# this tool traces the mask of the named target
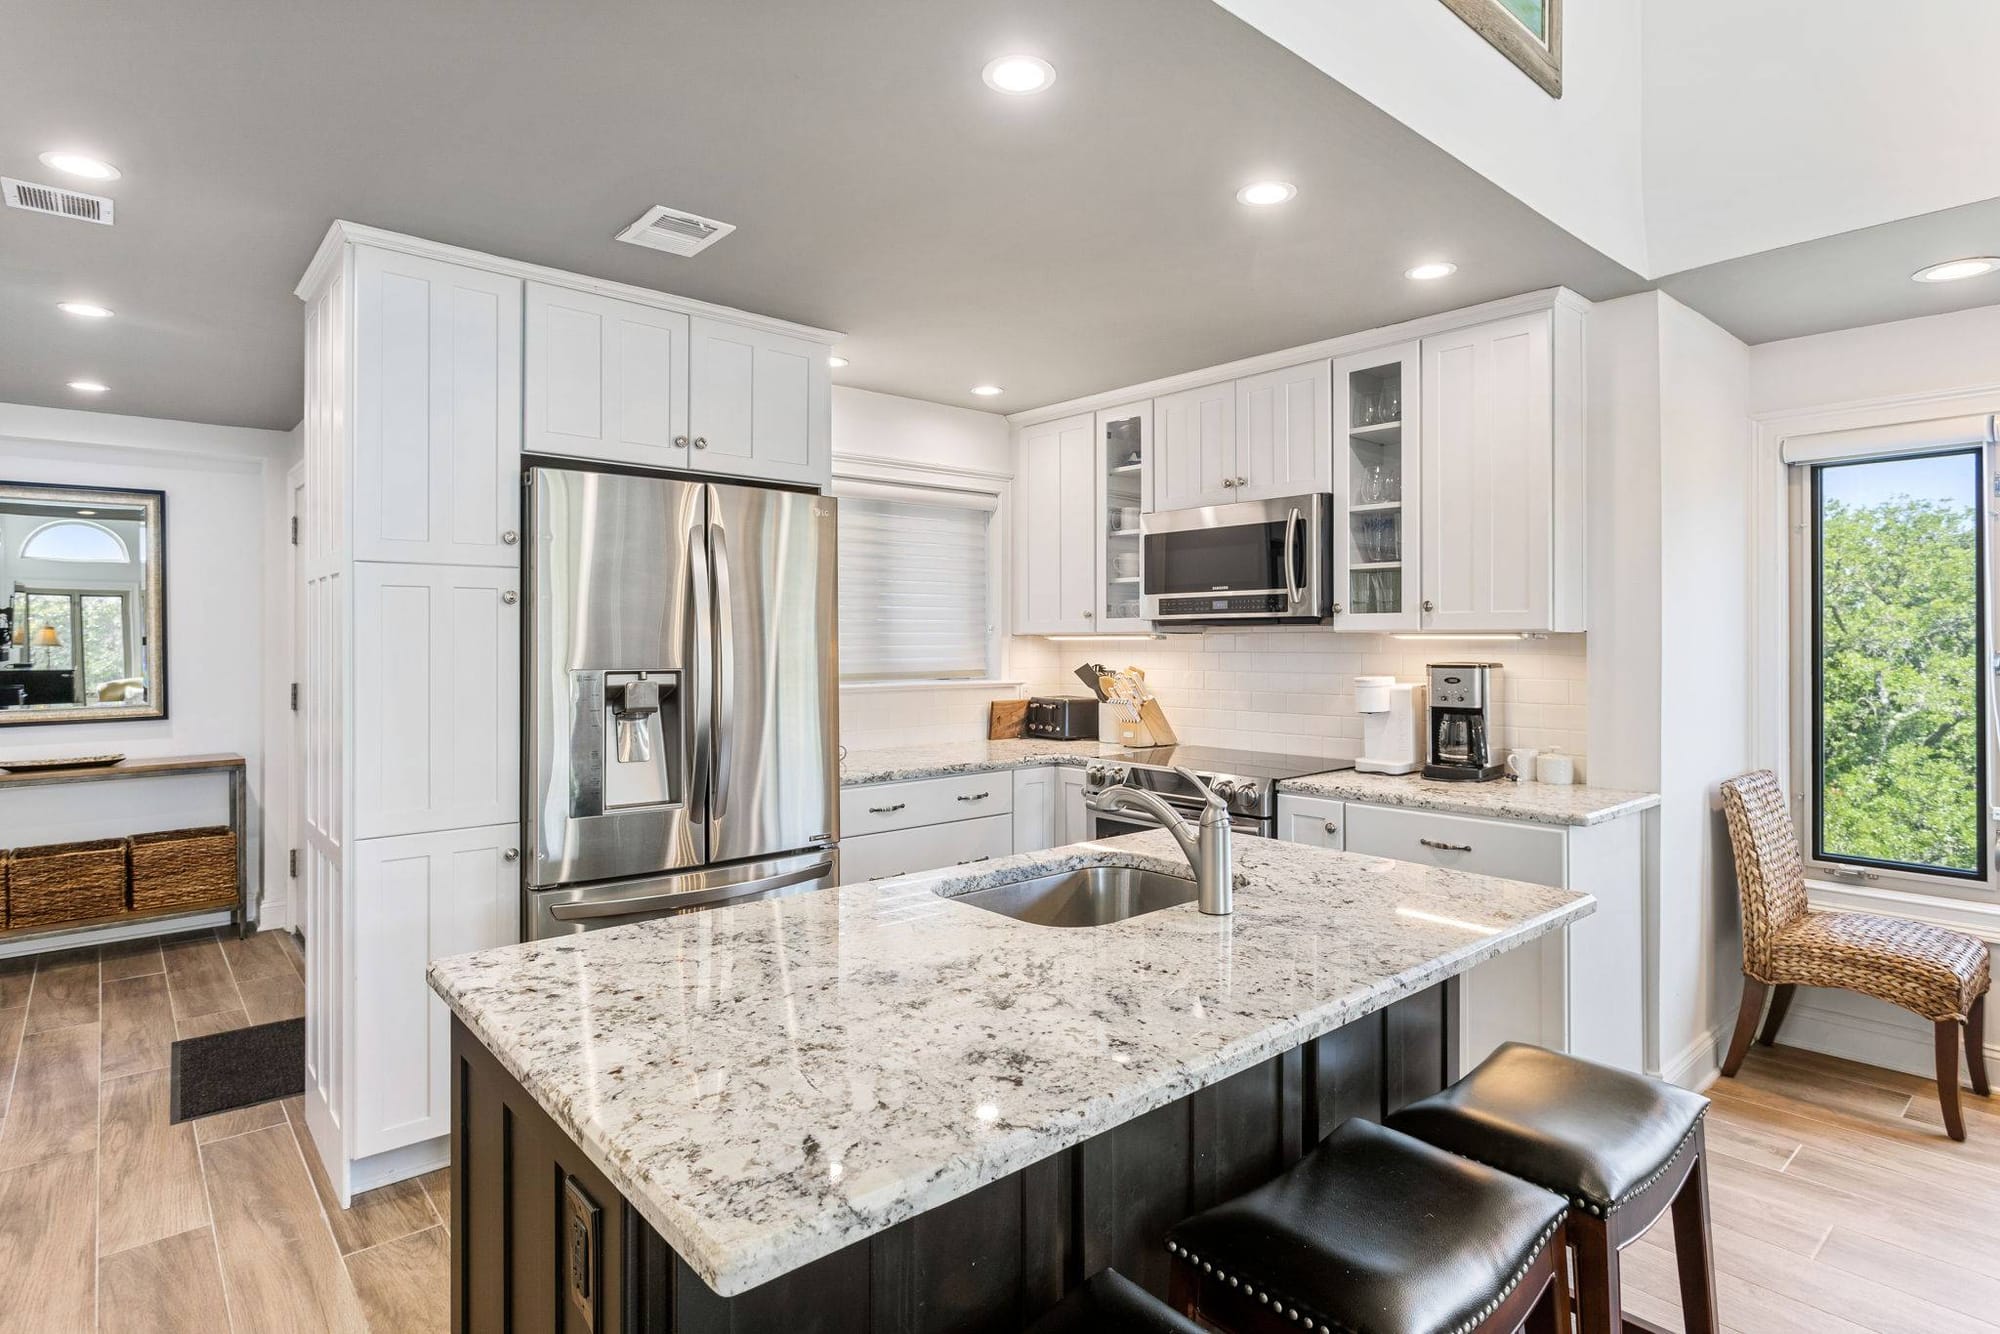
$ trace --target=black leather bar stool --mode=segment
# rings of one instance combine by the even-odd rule
[[[1205,1334],[1199,1327],[1114,1270],[1106,1269],[1096,1274],[1028,1329],[1027,1334]]]
[[[1717,1330],[1703,1129],[1707,1098],[1660,1081],[1527,1045],[1508,1043],[1449,1089],[1406,1107],[1389,1118],[1389,1124],[1431,1144],[1560,1193],[1572,1203],[1568,1241],[1575,1251],[1580,1334],[1617,1334],[1627,1327],[1620,1294],[1620,1252],[1671,1209],[1685,1325],[1688,1334],[1714,1334]]]
[[[1553,1193],[1371,1123],[1349,1120],[1278,1179],[1179,1224],[1169,1234],[1171,1303],[1190,1316],[1235,1334],[1306,1330],[1316,1334],[1510,1334],[1568,1334],[1568,1284],[1564,1253],[1565,1200]]]

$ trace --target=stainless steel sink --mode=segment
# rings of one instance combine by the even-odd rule
[[[1195,902],[1199,893],[1193,880],[1149,871],[1122,867],[1100,866],[1042,875],[954,896],[952,900],[1031,924],[1062,928],[1101,926],[1167,908]]]

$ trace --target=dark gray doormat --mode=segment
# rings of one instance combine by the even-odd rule
[[[171,1048],[171,1123],[175,1123],[300,1094],[304,1089],[304,1019],[291,1019],[175,1041]]]

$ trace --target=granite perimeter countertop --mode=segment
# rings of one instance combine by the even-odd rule
[[[1389,775],[1348,770],[1282,781],[1279,792],[1464,815],[1572,826],[1594,825],[1660,805],[1659,794],[1582,786],[1516,782],[1507,779],[1485,782],[1456,782],[1427,779],[1417,775]]]
[[[1106,863],[1188,874],[1168,834],[1155,831],[961,868],[826,890],[440,960],[428,970],[432,988],[716,1293],[738,1294],[1347,1023],[1592,912],[1594,899],[1563,890],[1260,839],[1236,840],[1236,913],[1207,918],[1192,903],[1095,928],[1053,930],[950,901],[952,896],[1049,871]]]
[[[913,780],[1050,765],[1082,766],[1093,760],[1128,758],[1134,753],[1120,746],[1096,741],[1060,741],[1025,738],[1001,740],[978,740],[847,751],[839,766],[842,787],[884,782]]]

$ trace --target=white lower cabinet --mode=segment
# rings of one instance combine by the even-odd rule
[[[348,1142],[355,1157],[371,1156],[447,1135],[450,1128],[449,1013],[426,982],[426,966],[437,958],[519,941],[520,895],[517,825],[504,825],[360,841],[354,845],[353,883],[356,975],[352,992],[352,1117]]]
[[[1014,770],[1012,778],[1013,809],[1012,814],[1013,844],[1012,851],[1018,853],[1045,850],[1059,845],[1057,834],[1057,775],[1060,771],[1053,767]]]
[[[983,861],[1008,855],[1014,850],[1012,817],[1002,815],[844,838],[840,844],[842,881],[850,884]]]
[[[1460,1070],[1469,1070],[1505,1041],[1527,1042],[1635,1071],[1644,1069],[1643,938],[1641,908],[1641,816],[1631,816],[1588,827],[1546,825],[1281,794],[1278,805],[1279,836],[1292,841],[1591,893],[1599,901],[1593,915],[1469,970],[1460,977],[1458,1024]]]
[[[1086,789],[1084,771],[1080,768],[1060,767],[1055,769],[1056,781],[1056,825],[1053,846],[1063,846],[1088,840],[1090,836],[1089,812],[1085,803]]]

